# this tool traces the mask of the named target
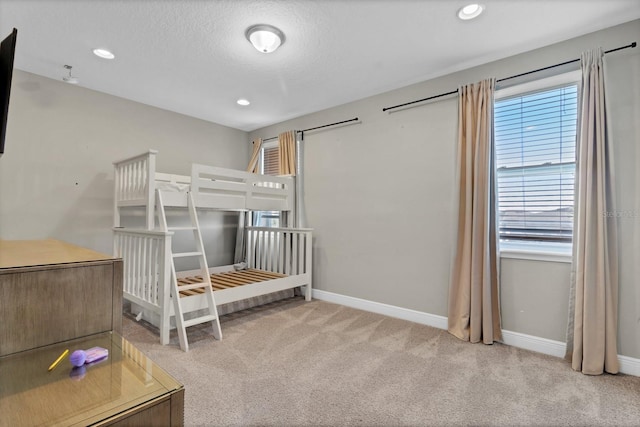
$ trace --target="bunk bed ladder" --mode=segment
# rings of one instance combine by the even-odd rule
[[[205,253],[196,210],[191,193],[187,193],[187,203],[191,226],[185,227],[168,227],[165,209],[162,199],[162,192],[157,190],[159,222],[163,231],[185,231],[192,230],[196,247],[194,252],[187,252],[177,253],[172,250],[171,263],[172,298],[174,306],[176,325],[181,349],[186,352],[188,347],[186,328],[211,321],[213,328],[213,335],[218,340],[222,338],[220,323],[215,302]],[[186,320],[179,297],[181,291],[185,291],[203,288],[208,306],[208,314]],[[197,258],[200,266],[200,277],[203,281],[196,283],[180,283],[177,279],[175,264],[175,258]]]

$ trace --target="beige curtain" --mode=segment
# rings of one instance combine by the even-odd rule
[[[252,155],[246,171],[254,173],[259,173],[259,163],[260,153],[262,146],[262,138],[258,138],[253,141],[253,148]]]
[[[477,83],[459,87],[459,110],[457,168],[458,186],[458,206],[457,239],[449,293],[448,331],[462,340],[490,344],[501,338],[498,286],[498,264],[496,234],[495,191],[495,176],[493,156],[493,102],[495,87],[495,79],[488,79]]]
[[[296,175],[296,132],[292,130],[282,133],[278,136],[279,146],[279,175]]]
[[[573,241],[573,261],[570,294],[570,307],[567,343],[567,358],[571,360],[573,369],[592,375],[597,375],[606,372],[617,373],[619,369],[616,337],[617,329],[618,273],[616,223],[613,216],[614,195],[611,141],[608,137],[605,98],[603,51],[599,48],[582,53],[582,81],[576,153],[576,199]]]

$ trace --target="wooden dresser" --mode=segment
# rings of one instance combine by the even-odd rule
[[[2,322],[0,329],[0,356],[6,355],[92,334],[109,331],[122,332],[122,260],[90,250],[56,240],[15,241],[0,240],[0,318]]]
[[[183,425],[184,388],[121,336],[122,322],[122,260],[110,256],[55,240],[27,241],[0,241],[0,426],[41,425],[141,425],[148,426]],[[96,346],[106,348],[110,353],[106,359],[92,365],[72,369],[68,356],[51,372],[47,368],[65,350],[87,349]]]

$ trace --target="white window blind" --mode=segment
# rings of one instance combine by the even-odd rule
[[[279,147],[277,143],[263,146],[261,154],[261,168],[260,173],[267,175],[279,175]],[[253,225],[255,226],[278,227],[280,223],[280,212],[276,211],[256,211],[254,214],[254,220]]]
[[[277,145],[272,147],[264,147],[262,150],[262,169],[261,173],[267,175],[279,175],[279,148]]]
[[[574,198],[575,152],[577,120],[577,83],[564,86],[530,92],[496,100],[494,111],[495,158],[497,171],[498,193],[499,231],[501,240],[521,240],[570,242],[572,238]]]

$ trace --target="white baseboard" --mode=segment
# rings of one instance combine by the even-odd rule
[[[618,359],[620,364],[620,373],[636,376],[640,377],[640,359],[630,357],[626,356],[618,355]]]
[[[565,354],[566,350],[566,343],[520,333],[506,330],[502,330],[502,342],[507,345],[533,351],[562,358]]]
[[[313,298],[362,310],[418,323],[437,328],[446,330],[448,326],[447,317],[430,314],[414,310],[343,295],[316,289],[312,289]],[[502,330],[503,343],[507,345],[557,357],[564,357],[566,349],[566,343],[506,330]],[[640,359],[619,355],[620,373],[636,376],[640,376]]]
[[[447,329],[447,318],[443,316],[435,315],[400,307],[357,298],[320,290],[313,289],[312,294],[313,298],[346,306],[370,312],[376,313],[417,323],[441,329]]]

